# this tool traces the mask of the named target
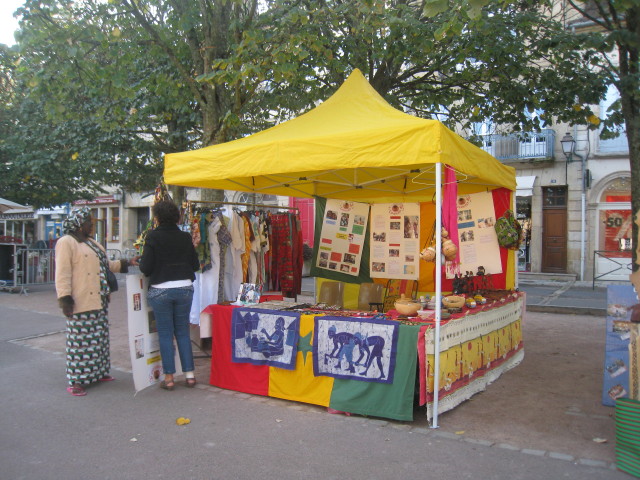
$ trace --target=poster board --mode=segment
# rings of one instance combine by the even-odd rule
[[[467,195],[459,195],[457,199],[458,227],[458,240],[461,272],[471,271],[476,272],[479,266],[483,266],[486,274],[498,274],[502,273],[500,250],[495,229],[496,220],[492,192],[481,192]],[[447,273],[447,278],[453,278],[453,274]]]
[[[155,319],[152,309],[147,303],[148,280],[141,274],[126,275],[126,285],[128,320],[129,345],[134,387],[136,392],[162,381],[164,377],[160,352],[159,342]],[[180,360],[176,350],[175,358],[176,372],[181,372]]]
[[[420,208],[419,203],[390,203],[388,204],[375,204],[371,206],[370,271],[371,278],[384,278],[417,280],[419,273],[420,229]]]
[[[629,350],[631,324],[630,322],[632,307],[637,303],[635,291],[632,285],[607,285],[607,306],[605,352],[603,379],[602,404],[606,406],[614,406],[617,398],[629,398],[629,369],[630,365]]]
[[[324,213],[316,263],[318,268],[336,271],[357,277],[359,274],[367,227],[369,208],[369,204],[333,199],[327,199]]]

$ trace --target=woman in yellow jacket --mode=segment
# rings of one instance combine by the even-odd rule
[[[93,224],[89,208],[85,207],[72,211],[63,224],[63,236],[56,242],[56,272],[55,279],[58,302],[66,319],[66,372],[69,386],[66,391],[75,396],[85,396],[86,392],[83,386],[100,381],[110,381],[114,379],[110,374],[109,328],[107,315],[110,292],[107,280],[107,271],[127,273],[129,265],[136,265],[138,259],[109,261],[103,247],[92,239]]]

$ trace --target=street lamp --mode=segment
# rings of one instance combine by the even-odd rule
[[[561,143],[563,152],[568,162],[571,162],[575,146],[575,141],[573,137],[570,133],[566,133],[560,142]]]
[[[586,251],[586,196],[587,182],[586,178],[587,174],[586,163],[586,157],[576,153],[575,155],[581,160],[582,186],[581,189],[581,239],[580,280],[584,281],[584,275]],[[566,133],[564,137],[561,140],[562,150],[569,164],[572,160],[576,143],[571,133]]]

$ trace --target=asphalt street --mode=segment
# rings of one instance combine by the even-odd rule
[[[408,423],[355,416],[332,415],[319,407],[227,391],[202,384],[195,389],[179,388],[172,392],[149,388],[135,395],[131,375],[123,368],[112,371],[117,380],[92,386],[87,397],[72,397],[64,389],[64,357],[62,353],[33,348],[25,339],[64,330],[64,318],[53,309],[40,306],[35,292],[28,297],[1,293],[0,310],[0,375],[5,385],[0,394],[2,413],[0,440],[0,478],[7,480],[22,479],[251,479],[267,476],[276,479],[393,479],[397,478],[470,479],[625,479],[631,477],[602,462],[583,462],[521,450],[472,439],[460,439],[448,432]],[[188,417],[192,423],[182,426],[176,425],[177,417]]]

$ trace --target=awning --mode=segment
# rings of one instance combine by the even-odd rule
[[[536,176],[517,176],[516,179],[517,188],[516,189],[516,196],[533,196],[533,188]]]

